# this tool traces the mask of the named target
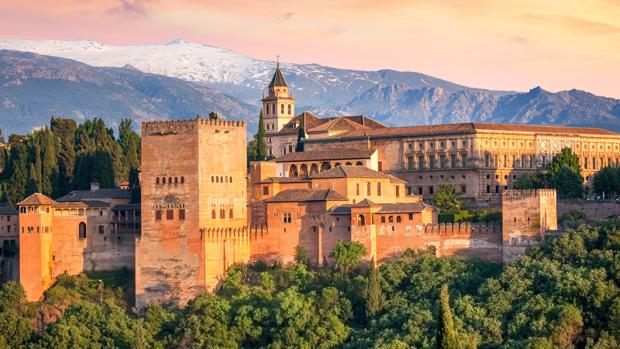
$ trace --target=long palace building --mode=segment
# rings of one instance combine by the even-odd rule
[[[305,112],[293,117],[286,113],[295,99],[287,99],[278,105],[277,92],[269,92],[276,97],[263,99],[263,108],[267,125],[267,143],[279,166],[279,174],[286,177],[304,176],[326,170],[338,164],[359,163],[379,171],[392,174],[406,181],[409,193],[428,197],[434,193],[440,185],[451,184],[466,197],[480,201],[498,201],[503,191],[513,188],[514,183],[520,174],[533,173],[544,168],[563,147],[571,148],[579,157],[586,190],[592,185],[593,174],[605,166],[620,165],[620,134],[605,129],[576,127],[473,123],[469,123],[400,127],[387,127],[365,116],[342,116],[321,118]],[[278,67],[270,86],[270,91],[284,91],[288,97],[289,89]],[[305,124],[304,153],[292,153],[296,148],[299,128]]]

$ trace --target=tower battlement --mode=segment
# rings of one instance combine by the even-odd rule
[[[244,127],[247,125],[244,121],[220,119],[213,119],[200,118],[196,119],[174,120],[152,121],[146,121],[141,123],[142,135],[155,134],[161,134],[185,132],[192,131],[199,127],[206,126],[228,127],[232,128],[239,127]]]
[[[530,198],[541,197],[554,198],[556,195],[556,189],[521,189],[523,190],[515,189],[510,189],[512,190],[507,190],[502,193],[502,202],[508,201],[512,201],[525,199]]]

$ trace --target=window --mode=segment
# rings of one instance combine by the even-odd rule
[[[162,184],[166,184],[166,178],[164,177],[162,177]]]
[[[381,196],[381,184],[379,181],[377,184],[377,195],[380,196]]]
[[[461,158],[462,162],[462,166],[463,168],[467,167],[467,154],[463,154]]]
[[[418,187],[418,194],[421,195],[423,194],[423,187]]]
[[[487,185],[486,188],[486,192],[489,193],[490,193],[490,185]]]
[[[174,177],[174,184],[178,184],[178,177]]]
[[[284,114],[285,110],[284,104],[281,104],[281,114]]]
[[[457,165],[457,158],[455,154],[451,154],[453,155],[450,155],[451,168],[455,168],[457,167],[456,163]]]
[[[230,208],[229,211],[229,219],[233,219],[233,208]]]
[[[225,209],[221,208],[220,211],[220,219],[225,219]]]
[[[408,158],[407,156],[407,166],[408,170],[413,170],[414,168],[414,158],[413,156],[409,156]]]
[[[369,182],[367,182],[367,195],[370,196],[371,194],[371,183]]]
[[[360,184],[358,183],[356,183],[356,195],[359,196],[360,194]]]
[[[157,186],[160,182],[160,181],[159,177],[156,177],[155,185],[156,184]]]
[[[436,156],[432,155],[430,156],[429,157],[429,165],[430,169],[435,169],[435,157]]]
[[[408,218],[409,220],[413,220],[413,218],[414,214],[412,213],[408,213]]]
[[[396,193],[396,197],[399,197],[400,195],[400,187],[398,184],[395,188],[396,192],[395,195]]]
[[[394,217],[393,216],[389,216],[388,219],[388,221],[389,223],[393,223],[394,221]]]
[[[381,223],[385,223],[386,222],[385,217],[386,216],[381,216],[380,221]]]
[[[440,166],[442,169],[446,167],[446,156],[444,155],[440,155]]]
[[[288,108],[288,114],[291,115],[292,113],[292,107],[289,103]]]
[[[179,220],[185,220],[185,209],[179,209]]]
[[[365,226],[365,216],[363,215],[358,215],[358,225],[363,226]]]
[[[104,234],[105,232],[105,227],[104,225],[100,225],[99,224],[98,229],[99,234]]]
[[[419,156],[418,161],[418,168],[420,169],[424,169],[425,165],[425,161],[424,156]]]
[[[432,187],[429,187],[429,194],[432,194],[430,195],[434,194],[434,187],[430,186]]]
[[[184,178],[182,175],[180,178],[180,183],[183,184],[184,184]]]
[[[79,239],[85,239],[86,237],[86,223],[82,222],[80,222],[79,225]]]
[[[269,193],[269,187],[267,186],[263,186],[263,195],[268,195]]]
[[[396,217],[396,221],[397,223],[401,223],[402,220],[400,215],[399,215],[397,216]]]
[[[162,218],[162,211],[160,210],[156,210],[155,213],[155,219],[157,220],[161,220]]]
[[[283,223],[291,223],[292,221],[292,217],[291,213],[287,212],[286,211],[283,215]]]
[[[211,176],[211,181],[213,184],[214,180],[214,176]]]
[[[216,210],[214,209],[212,209],[212,216],[211,214],[212,218],[212,219],[216,219]]]
[[[170,209],[169,208],[166,212],[166,216],[167,220],[173,220],[174,218],[174,210]]]

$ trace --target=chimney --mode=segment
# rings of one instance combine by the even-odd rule
[[[94,181],[90,183],[90,190],[92,191],[96,191],[100,189],[100,185],[99,182]]]

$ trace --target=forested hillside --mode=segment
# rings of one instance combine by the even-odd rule
[[[0,347],[63,348],[435,348],[438,338],[442,348],[581,348],[612,349],[620,346],[620,221],[607,221],[592,227],[583,226],[560,237],[548,239],[528,252],[527,256],[503,269],[498,265],[472,260],[437,258],[425,252],[408,252],[400,259],[385,263],[378,269],[370,269],[360,262],[353,245],[341,245],[337,255],[338,267],[314,268],[306,265],[301,252],[297,266],[259,265],[231,267],[216,295],[204,294],[195,299],[182,311],[153,303],[145,312],[136,314],[131,307],[131,273],[127,271],[105,274],[62,277],[45,295],[45,300],[39,303],[26,303],[21,287],[14,283],[5,283],[0,290]],[[440,297],[442,285],[450,291]]]

